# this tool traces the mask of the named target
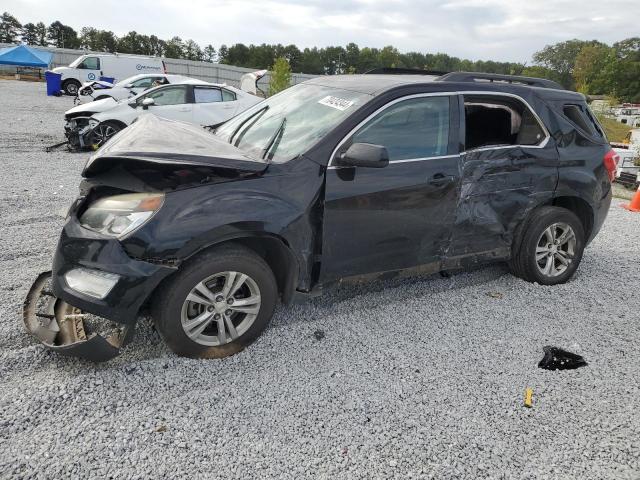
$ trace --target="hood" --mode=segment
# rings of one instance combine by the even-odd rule
[[[117,134],[103,147],[90,157],[83,171],[83,176],[89,177],[112,168],[116,164],[122,165],[131,164],[147,164],[181,166],[206,167],[245,173],[261,173],[267,168],[267,163],[254,160],[239,149],[217,137],[209,131],[199,126],[159,118],[152,114],[148,113],[140,116],[137,121]]]
[[[105,99],[94,101],[90,103],[76,106],[65,112],[65,116],[72,115],[76,115],[80,113],[97,113],[106,111],[114,107],[119,103],[110,97]]]

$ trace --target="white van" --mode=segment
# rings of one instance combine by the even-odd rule
[[[87,54],[79,57],[67,67],[56,67],[52,71],[61,75],[62,88],[66,94],[75,96],[83,83],[98,80],[102,77],[113,79],[114,83],[118,81],[136,74],[145,73],[166,73],[166,67],[161,58],[130,55],[110,54]]]

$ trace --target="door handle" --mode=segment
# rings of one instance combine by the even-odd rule
[[[456,180],[456,177],[451,175],[446,176],[440,173],[438,173],[434,175],[428,183],[431,185],[438,186],[443,186],[452,183]]]

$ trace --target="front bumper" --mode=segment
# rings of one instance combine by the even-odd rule
[[[90,117],[75,117],[67,121],[64,128],[66,137],[70,146],[77,150],[93,149],[93,129],[89,124]]]
[[[124,324],[135,323],[140,309],[163,279],[176,271],[176,267],[151,263],[143,260],[132,259],[125,251],[117,239],[96,233],[82,227],[73,213],[63,229],[54,258],[52,272],[53,281],[52,285],[54,294],[68,303],[96,315]],[[80,267],[117,274],[121,278],[104,299],[98,299],[81,293],[70,288],[64,278],[65,272]]]
[[[97,361],[108,360],[118,354],[120,349],[132,336],[141,307],[146,303],[162,280],[176,271],[176,267],[160,265],[129,257],[118,240],[87,230],[80,225],[74,212],[63,229],[54,258],[52,272],[43,279],[43,274],[34,283],[24,304],[24,318],[26,329],[47,347],[65,354],[77,356]],[[71,289],[64,279],[65,272],[80,267],[116,274],[120,277],[117,283],[102,300]],[[104,323],[104,319],[115,322],[116,326],[108,328],[108,335],[102,335],[97,323]],[[87,320],[95,315],[101,318],[100,322],[92,321],[93,325],[88,325]]]

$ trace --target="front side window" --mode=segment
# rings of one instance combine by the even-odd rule
[[[303,83],[289,88],[257,104],[224,124],[216,130],[216,135],[237,147],[256,160],[284,163],[302,154],[321,139],[331,130],[373,97],[365,93],[309,83]]]
[[[100,61],[98,57],[87,57],[79,64],[78,64],[77,68],[82,69],[99,70],[100,68]]]
[[[161,88],[150,92],[139,99],[138,102],[140,105],[145,98],[153,98],[155,106],[162,106],[182,104],[187,103],[186,95],[187,91],[185,86],[171,86],[169,87]]]
[[[390,161],[423,158],[447,155],[450,121],[450,100],[448,96],[441,97],[423,97],[404,100],[394,104],[380,112],[359,130],[352,138],[352,143],[367,143],[386,146]]]
[[[220,89],[216,88],[194,87],[194,97],[195,103],[206,103],[221,102],[223,99],[222,94]]]
[[[541,144],[546,137],[544,130],[530,109],[519,100],[511,97],[471,96],[464,96],[465,115],[465,136],[466,150],[516,145],[535,146]]]

